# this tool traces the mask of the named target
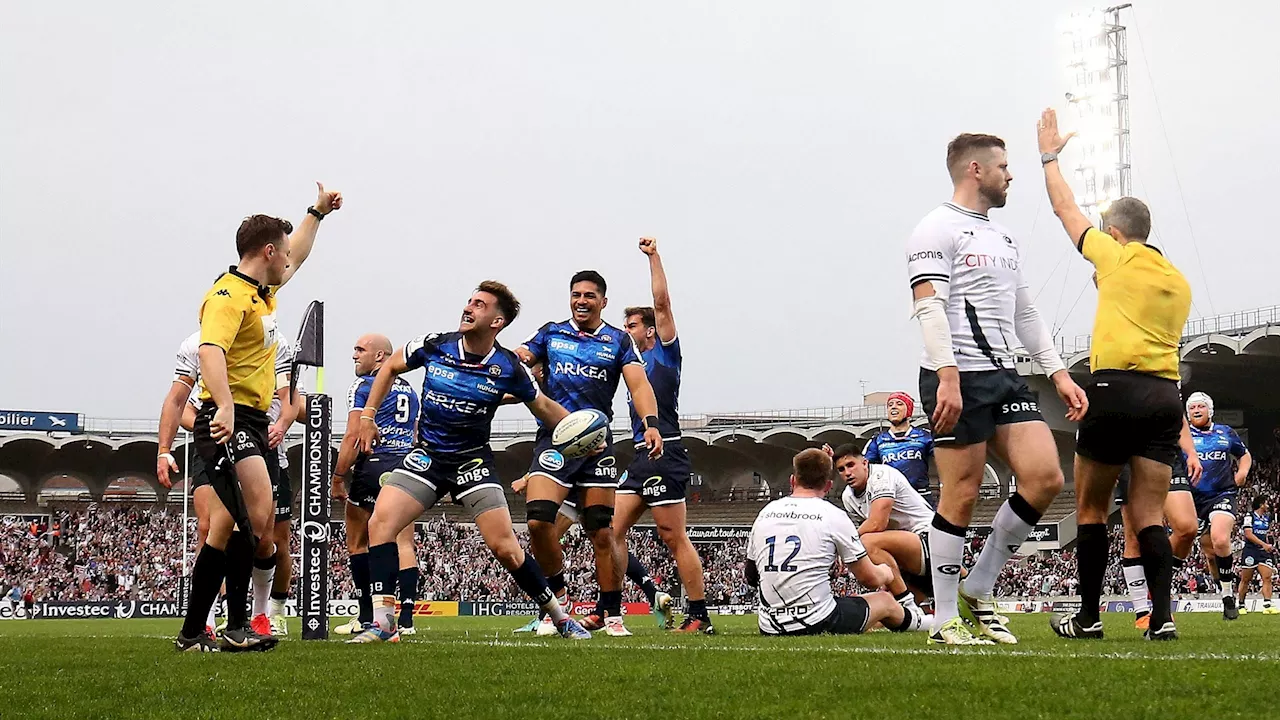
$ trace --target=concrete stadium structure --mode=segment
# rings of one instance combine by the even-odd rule
[[[864,443],[886,424],[882,405],[684,416],[681,421],[696,473],[690,495],[700,501],[760,500],[786,490],[790,459],[797,450],[823,444]],[[57,486],[65,494],[70,486],[83,485],[80,496],[96,500],[134,495],[174,501],[181,495],[160,488],[153,475],[157,445],[155,420],[87,419],[83,435],[17,433],[0,436],[0,475],[11,477],[18,487],[0,496],[6,509],[33,508],[42,492]],[[1280,425],[1280,305],[1188,322],[1181,349],[1185,393],[1203,389],[1215,398],[1219,419],[1243,429],[1254,443],[1271,443],[1271,431]],[[496,422],[494,444],[500,476],[509,481],[523,474],[532,461],[533,422],[504,420]],[[1017,368],[1040,393],[1042,409],[1055,434],[1063,468],[1070,484],[1075,429],[1047,379],[1024,357]],[[1088,375],[1088,337],[1060,343],[1060,352],[1082,384]],[[614,425],[615,447],[623,466],[633,455],[625,419]],[[992,459],[1000,489],[990,488],[992,496],[1004,496],[1015,479],[1001,462]],[[285,440],[297,488],[301,435]],[[184,450],[180,445],[174,452],[180,459]],[[341,436],[342,426],[335,428],[335,439]],[[918,415],[913,422],[923,424],[925,419]]]

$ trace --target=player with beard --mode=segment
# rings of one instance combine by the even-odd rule
[[[379,434],[376,416],[400,374],[425,367],[416,445],[387,477],[368,523],[370,576],[374,624],[348,642],[354,644],[398,642],[394,588],[399,561],[396,537],[447,494],[468,510],[486,545],[523,591],[552,617],[562,637],[583,640],[591,636],[561,608],[534,557],[523,550],[516,537],[501,481],[497,476],[490,439],[493,417],[506,398],[513,397],[550,428],[569,414],[564,408],[540,392],[532,376],[516,354],[496,343],[497,334],[519,315],[519,303],[505,284],[485,280],[475,290],[463,311],[458,332],[426,335],[414,340],[382,363],[359,418],[359,451],[372,454]]]
[[[1199,482],[1192,485],[1192,493],[1199,522],[1200,541],[1205,557],[1214,559],[1210,566],[1223,598],[1224,620],[1235,620],[1239,616],[1233,584],[1236,579],[1233,565],[1232,538],[1236,521],[1236,507],[1239,491],[1246,483],[1253,458],[1234,429],[1227,425],[1213,422],[1214,400],[1204,392],[1195,392],[1188,398],[1186,406],[1191,436],[1203,471]]]
[[[400,377],[396,377],[389,392],[374,415],[379,441],[369,455],[360,455],[357,450],[360,419],[367,405],[370,390],[380,368],[393,354],[393,346],[387,336],[369,334],[358,338],[352,353],[357,378],[348,392],[349,416],[332,479],[331,496],[336,500],[346,500],[344,517],[350,569],[358,600],[358,615],[348,623],[334,629],[338,635],[356,635],[371,625],[373,620],[369,562],[368,524],[380,490],[382,475],[396,468],[413,447],[419,412],[419,400],[409,383]],[[418,588],[418,569],[414,538],[414,527],[411,522],[396,537],[400,566],[397,581],[401,607],[398,628],[401,636],[414,634],[413,613]]]
[[[570,412],[593,408],[612,419],[612,405],[619,383],[624,381],[643,424],[643,449],[654,462],[664,453],[656,397],[646,374],[645,363],[628,333],[603,321],[602,313],[607,304],[607,285],[602,275],[589,269],[575,274],[570,280],[570,320],[545,324],[515,351],[530,368],[542,364],[548,395]],[[621,613],[621,574],[615,572],[615,543],[612,529],[615,495],[619,478],[610,434],[606,438],[604,452],[583,458],[566,458],[551,445],[551,426],[541,422],[534,449],[534,459],[528,475],[526,506],[531,548],[545,569],[554,592],[563,592],[563,552],[555,529],[560,506],[575,486],[581,490],[582,527],[593,543],[600,593],[598,607],[601,612],[587,628],[603,629],[609,636],[628,636]]]
[[[881,432],[869,441],[863,452],[868,463],[889,465],[902,474],[932,508],[935,503],[930,485],[929,470],[929,461],[933,458],[934,448],[933,438],[927,429],[913,427],[909,421],[914,412],[914,401],[907,393],[895,392],[890,395],[886,402],[887,415],[890,422],[890,428]]]
[[[945,160],[954,188],[953,198],[929,213],[914,230],[907,246],[908,276],[925,344],[920,373],[920,396],[931,425],[942,492],[928,535],[937,624],[928,642],[952,645],[984,644],[988,639],[1007,644],[1018,642],[996,615],[992,594],[996,578],[1064,485],[1055,441],[1040,411],[1037,398],[1015,368],[1015,352],[1019,342],[1051,379],[1072,421],[1082,416],[1089,401],[1066,370],[1047,327],[1036,308],[1021,269],[1021,251],[1012,233],[987,217],[990,209],[1004,207],[1011,179],[1004,141],[992,135],[962,134],[949,143]],[[992,533],[962,585],[960,577],[966,534],[983,477],[988,449],[1004,459],[1018,478],[1017,491],[1001,506],[992,524]],[[961,603],[978,636],[960,618]]]

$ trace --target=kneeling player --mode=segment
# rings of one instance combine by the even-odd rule
[[[1274,546],[1271,540],[1269,503],[1265,496],[1256,496],[1253,501],[1251,513],[1244,527],[1245,544],[1242,553],[1238,599],[1241,613],[1245,612],[1244,602],[1255,571],[1261,575],[1261,589],[1263,600],[1263,614],[1270,615],[1280,614],[1280,609],[1272,605],[1272,577],[1275,571]]]
[[[562,637],[581,640],[591,636],[561,608],[536,561],[522,550],[515,536],[502,485],[496,475],[489,441],[493,416],[507,394],[523,402],[537,418],[552,428],[568,414],[561,406],[538,392],[537,386],[516,355],[496,343],[497,334],[518,315],[519,303],[506,286],[490,280],[481,283],[464,308],[458,332],[423,336],[411,342],[381,366],[360,419],[360,452],[372,452],[378,433],[374,408],[380,408],[397,376],[418,368],[425,367],[417,443],[386,480],[369,522],[369,551],[374,624],[349,643],[398,642],[393,589],[399,562],[395,537],[447,493],[469,510],[488,548],[527,594],[552,617]]]
[[[380,480],[383,474],[397,467],[412,448],[419,409],[419,402],[410,385],[402,378],[396,377],[389,392],[374,414],[379,439],[371,454],[358,456],[357,447],[360,418],[368,404],[369,393],[377,373],[394,351],[390,340],[382,335],[372,334],[361,337],[353,348],[356,379],[348,394],[349,412],[347,430],[342,439],[331,487],[332,498],[347,500],[344,517],[350,569],[358,600],[358,616],[334,631],[341,635],[356,635],[372,624],[372,606],[368,549],[368,524],[381,488]],[[401,606],[398,629],[401,636],[414,634],[413,611],[417,595],[418,573],[413,524],[409,523],[396,537],[400,567],[397,580]]]
[[[892,579],[890,568],[870,562],[850,518],[824,498],[831,487],[832,461],[822,450],[804,450],[793,459],[792,495],[769,503],[758,515],[749,534],[745,572],[748,583],[759,588],[758,624],[763,635],[859,634],[879,623],[896,632],[920,630],[924,616],[897,603],[891,594],[881,591],[853,597],[833,597],[830,570],[839,561],[866,587],[881,587]]]

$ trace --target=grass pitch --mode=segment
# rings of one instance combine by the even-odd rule
[[[1231,624],[1212,614],[1179,615],[1180,641],[1169,643],[1144,642],[1128,615],[1106,615],[1106,640],[1066,642],[1051,635],[1045,613],[1011,618],[1019,646],[947,650],[926,647],[923,634],[899,635],[879,631],[862,637],[764,638],[756,634],[754,617],[717,617],[718,636],[678,637],[659,631],[647,616],[631,618],[632,639],[597,637],[579,643],[511,634],[524,618],[418,618],[419,635],[396,645],[349,647],[338,641],[302,643],[295,633],[271,653],[196,655],[175,653],[169,640],[180,624],[175,620],[82,620],[8,621],[0,624],[0,715],[18,718],[138,717],[221,718],[504,718],[574,720],[589,718],[898,718],[925,719],[1050,718],[1212,718],[1268,716],[1274,684],[1280,679],[1280,618],[1251,614]]]

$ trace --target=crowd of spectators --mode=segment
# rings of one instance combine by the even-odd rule
[[[165,507],[89,503],[54,508],[41,515],[0,515],[0,593],[16,586],[42,600],[176,599],[183,566],[181,513]],[[417,557],[421,571],[420,598],[430,600],[520,600],[524,598],[508,573],[493,559],[473,526],[449,523],[442,518],[420,522],[417,528]],[[1014,598],[1075,595],[1077,580],[1073,550],[1019,556],[1005,568],[997,584],[997,595]],[[704,565],[708,603],[714,605],[753,603],[754,593],[743,578],[744,538],[697,545]],[[568,588],[573,600],[591,600],[596,593],[592,544],[576,526],[564,539]],[[661,588],[675,592],[680,582],[669,552],[650,528],[631,531],[628,545]],[[1280,458],[1258,459],[1237,507],[1243,515],[1258,492],[1280,500]],[[333,524],[330,558],[330,594],[334,599],[354,597],[341,522]],[[1187,595],[1213,593],[1211,576],[1198,548],[1175,579],[1175,593]],[[1119,566],[1123,540],[1118,527],[1112,529],[1111,562],[1103,594],[1123,596],[1126,592]],[[624,600],[642,602],[643,594],[629,582],[624,584]],[[839,592],[857,592],[856,583],[846,576],[836,581]],[[973,538],[967,549],[967,565],[981,548],[982,538]],[[191,518],[188,537],[194,543],[195,529]],[[1237,527],[1237,548],[1243,543],[1241,527]],[[527,549],[527,533],[517,533]]]

